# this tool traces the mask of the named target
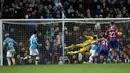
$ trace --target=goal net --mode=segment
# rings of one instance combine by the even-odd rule
[[[128,39],[130,43],[130,19],[128,18],[85,18],[83,19],[6,19],[0,20],[0,33],[3,35],[0,35],[1,44],[0,45],[0,61],[1,65],[7,65],[6,52],[8,51],[5,49],[3,49],[2,44],[4,39],[5,39],[4,35],[7,33],[9,33],[11,38],[12,38],[18,43],[16,47],[15,45],[16,51],[15,57],[17,65],[18,64],[33,64],[33,62],[30,57],[29,54],[29,39],[32,34],[33,34],[34,30],[37,30],[38,43],[42,44],[42,46],[38,48],[40,60],[39,64],[57,64],[63,61],[65,62],[63,63],[80,63],[88,60],[87,52],[72,55],[65,53],[69,51],[74,51],[73,49],[65,50],[64,51],[64,46],[69,46],[75,44],[81,43],[86,40],[85,39],[84,34],[91,36],[97,33],[98,37],[102,37],[112,20],[113,21],[114,21],[116,25],[119,29],[119,31],[123,33],[122,37],[121,35],[120,38],[120,50],[123,51],[128,47]],[[78,50],[78,48],[75,49]]]

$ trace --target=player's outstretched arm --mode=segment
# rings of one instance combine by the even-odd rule
[[[85,34],[82,35],[88,39],[93,39],[93,37],[92,36],[88,36]]]
[[[38,44],[38,46],[42,46],[42,44]]]

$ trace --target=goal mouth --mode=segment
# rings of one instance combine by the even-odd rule
[[[99,38],[103,38],[102,37],[107,29],[109,28],[112,21],[115,23],[119,30],[119,32],[122,32],[121,39],[128,39],[126,38],[130,37],[130,33],[128,33],[129,28],[130,26],[129,21],[130,23],[130,18],[73,18],[75,19],[70,18],[67,18],[63,19],[1,19],[0,22],[0,33],[3,34],[3,35],[0,35],[0,42],[3,43],[4,38],[3,36],[5,33],[10,32],[11,32],[12,35],[10,36],[15,36],[16,42],[22,42],[25,47],[25,49],[29,49],[29,41],[28,41],[30,37],[33,33],[36,29],[37,30],[37,34],[40,45],[42,43],[44,44],[41,50],[40,48],[40,50],[41,52],[39,53],[45,56],[46,56],[44,50],[45,52],[45,49],[49,47],[49,46],[45,46],[48,45],[48,41],[52,43],[49,43],[50,46],[51,46],[52,51],[54,51],[54,52],[58,50],[52,47],[57,46],[57,42],[61,46],[58,45],[59,48],[60,46],[60,50],[57,51],[60,51],[61,52],[56,53],[60,59],[61,56],[61,61],[66,61],[63,59],[67,56],[69,58],[68,56],[74,57],[74,59],[77,58],[77,55],[71,55],[66,52],[75,51],[76,51],[80,49],[79,47],[74,49],[63,49],[67,46],[76,47],[72,45],[83,43],[87,38],[86,39],[85,35],[90,36],[92,36],[96,34]],[[3,65],[3,50],[1,45],[0,48],[0,65]],[[40,56],[42,61],[39,62],[42,64],[49,64],[47,63],[46,62],[46,58],[45,61],[43,56]],[[124,46],[124,42],[127,42],[123,40],[123,47],[126,47],[126,43]],[[127,37],[126,34],[127,36],[126,31],[127,31],[128,35]],[[85,50],[85,54],[87,54],[88,50],[87,53]],[[13,30],[13,34],[12,32]],[[125,37],[124,35],[125,33]],[[54,43],[55,41],[56,43]],[[73,59],[72,57],[71,59]],[[50,62],[52,62],[51,60]],[[4,58],[5,60],[5,57]]]

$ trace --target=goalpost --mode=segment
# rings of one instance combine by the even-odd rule
[[[82,33],[88,31],[85,29],[89,29],[87,28],[85,28],[89,26],[89,27],[90,29],[95,30],[96,27],[100,27],[99,30],[101,27],[101,31],[103,29],[104,31],[104,26],[102,29],[102,25],[109,24],[110,24],[112,20],[113,21],[117,24],[121,24],[125,25],[126,22],[130,22],[130,18],[81,18],[71,19],[63,18],[61,19],[1,19],[0,22],[0,35],[1,33],[0,38],[0,64],[2,67],[3,63],[3,46],[2,48],[3,38],[4,38],[3,35],[7,32],[12,32],[12,29],[11,28],[13,28],[13,30],[16,30],[14,31],[13,32],[14,36],[15,34],[15,39],[16,41],[24,43],[24,45],[27,49],[28,47],[28,41],[27,41],[28,39],[31,35],[33,30],[35,29],[39,30],[39,37],[41,37],[41,39],[40,40],[42,43],[48,40],[49,38],[49,41],[53,41],[53,40],[57,39],[57,35],[60,34],[59,32],[61,32],[61,38],[62,36],[61,41],[62,42],[57,42],[62,46],[60,50],[61,53],[60,54],[58,53],[59,56],[62,56],[63,58],[63,63],[64,61],[65,52],[64,50],[64,46],[68,44],[68,43],[65,42],[65,38],[66,38],[64,34],[65,34],[65,31],[69,32],[70,35],[74,30],[78,30],[78,31],[80,35],[79,37],[82,37]],[[40,53],[44,54],[44,50],[43,49],[39,49],[43,51]],[[43,47],[46,48],[48,46],[45,42],[46,45]],[[40,36],[40,33],[42,33],[42,36]],[[52,34],[47,34],[50,32]],[[58,34],[55,36],[54,34]],[[70,42],[71,38],[70,40],[67,41]],[[57,44],[55,43],[53,42],[53,44]],[[42,38],[44,41],[41,40]],[[81,27],[80,28],[80,29],[77,28]],[[53,31],[54,31],[54,33],[53,35]],[[53,47],[52,45],[51,49]],[[43,57],[43,55],[40,56]],[[76,43],[78,42],[73,42]],[[74,43],[69,43],[72,44]],[[87,26],[85,25],[89,25]],[[85,26],[84,28],[83,26],[84,26]],[[83,28],[82,30],[82,26]],[[56,29],[54,30],[52,29]],[[93,32],[95,32],[94,30]],[[130,25],[129,26],[130,28]],[[70,26],[72,27],[69,27]],[[80,31],[81,30],[83,31]],[[56,39],[53,39],[54,38]]]

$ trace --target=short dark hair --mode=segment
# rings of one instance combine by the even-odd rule
[[[97,38],[97,36],[94,36],[93,39],[96,40]]]
[[[111,25],[114,25],[116,23],[113,21],[112,20]]]
[[[37,34],[37,30],[34,30],[33,34]]]

